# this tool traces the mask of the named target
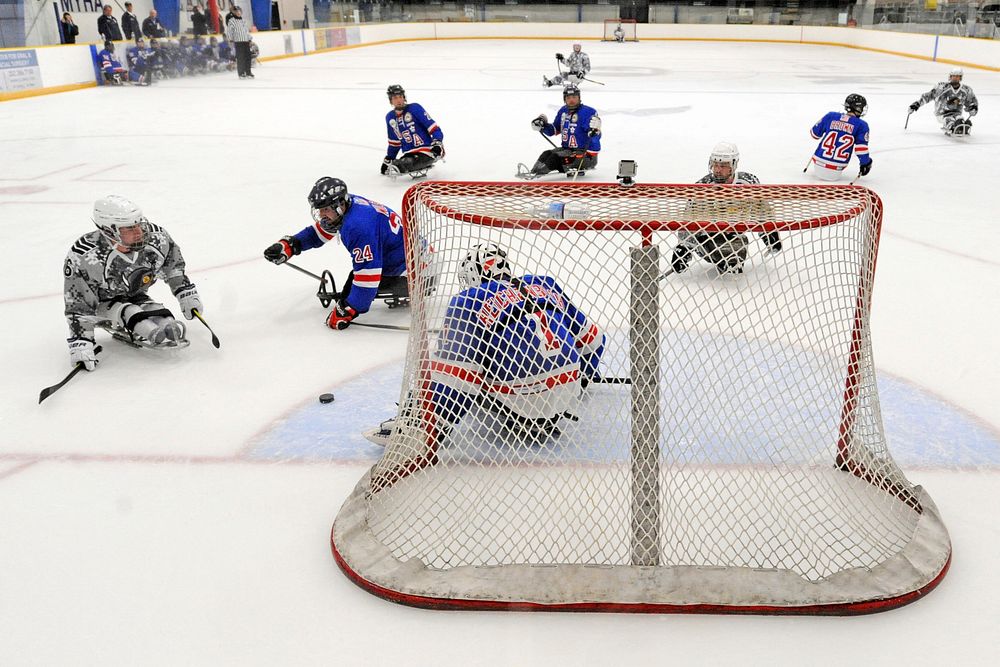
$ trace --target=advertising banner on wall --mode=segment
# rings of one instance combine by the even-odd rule
[[[0,92],[13,92],[27,90],[42,87],[42,79],[36,53],[34,49],[14,50],[0,51]]]

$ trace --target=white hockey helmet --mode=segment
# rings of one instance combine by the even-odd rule
[[[582,51],[582,45],[579,43],[575,43],[572,45],[573,51],[578,53]]]
[[[138,250],[145,246],[148,233],[147,221],[139,207],[127,198],[116,195],[110,195],[95,201],[93,211],[92,219],[97,227],[111,243],[133,250]],[[139,232],[131,231],[126,233],[127,239],[122,236],[122,229],[138,228]]]
[[[460,283],[467,287],[473,287],[492,280],[512,279],[512,272],[511,267],[507,260],[507,254],[501,247],[494,243],[482,243],[473,247],[460,264],[458,274]]]
[[[950,70],[949,74],[949,78],[954,77],[959,77],[960,79],[964,77],[964,72],[962,68],[957,68],[957,67]]]
[[[713,164],[727,164],[731,166],[732,174],[735,177],[740,156],[737,146],[733,143],[724,141],[716,144],[711,153],[708,162],[708,167],[711,173]]]

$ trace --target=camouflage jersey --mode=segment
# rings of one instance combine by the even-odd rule
[[[689,201],[685,209],[685,219],[705,221],[754,222],[772,220],[774,216],[773,207],[768,201],[742,198],[728,200],[719,192],[708,198]],[[744,254],[748,241],[743,232],[691,232],[682,230],[678,232],[679,245],[698,252],[700,256],[715,264],[729,255]],[[760,179],[753,173],[738,171],[734,176],[732,184],[718,184],[725,189],[735,185],[760,185]],[[759,232],[760,237],[769,249],[776,251],[782,249],[778,232]],[[715,182],[710,172],[696,182],[700,184],[709,184]]]
[[[578,73],[582,75],[589,73],[591,69],[591,65],[589,57],[586,53],[573,51],[566,57],[564,62],[570,73]]]
[[[189,283],[184,271],[185,263],[179,247],[164,229],[152,223],[147,223],[146,244],[140,251],[120,253],[100,231],[95,230],[79,238],[70,249],[63,265],[65,312],[70,331],[70,338],[85,338],[93,340],[94,327],[103,318],[97,314],[99,306],[115,300],[123,300],[145,295],[158,278],[164,278],[174,293],[181,287]]]
[[[978,101],[972,89],[962,83],[957,90],[952,87],[949,82],[941,82],[928,92],[923,94],[917,102],[921,106],[935,99],[935,114],[939,116],[946,116],[958,114],[962,111],[970,112],[974,109],[978,110]]]

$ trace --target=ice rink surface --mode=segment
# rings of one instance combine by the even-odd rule
[[[376,453],[357,433],[392,413],[406,334],[359,328],[330,332],[309,278],[261,259],[263,248],[309,223],[308,189],[322,175],[342,177],[355,192],[397,208],[410,179],[389,182],[377,173],[385,148],[386,85],[399,82],[443,127],[448,160],[431,173],[439,179],[511,180],[517,162],[531,163],[546,145],[528,129],[531,118],[561,106],[559,89],[541,89],[541,75],[554,73],[553,52],[571,50],[568,41],[456,41],[399,43],[264,63],[246,83],[232,74],[166,82],[150,88],[97,88],[0,104],[0,240],[6,249],[0,284],[0,315],[5,326],[0,397],[0,665],[272,665],[835,664],[887,660],[909,664],[993,664],[1000,641],[1000,526],[994,510],[1000,490],[1000,279],[997,166],[1000,143],[1000,74],[967,68],[965,80],[978,94],[981,110],[969,139],[945,138],[925,106],[903,127],[908,104],[947,75],[950,66],[844,48],[802,45],[678,42],[584,43],[601,86],[584,83],[583,99],[604,117],[603,151],[593,180],[613,180],[618,159],[636,159],[641,182],[693,182],[705,173],[709,150],[720,139],[738,143],[744,169],[768,183],[816,182],[801,171],[814,147],[808,128],[853,91],[868,97],[874,169],[862,183],[878,192],[887,207],[874,294],[874,353],[887,410],[888,441],[911,480],[928,488],[952,533],[952,571],[929,597],[899,610],[856,619],[433,612],[393,605],[359,590],[338,571],[329,551],[329,529],[335,513]],[[180,244],[222,347],[215,351],[203,326],[189,323],[190,349],[160,355],[132,349],[98,335],[105,349],[97,372],[81,375],[39,407],[37,392],[68,372],[61,264],[72,241],[93,228],[89,218],[93,199],[113,192],[133,199]],[[332,245],[298,258],[312,272],[330,268],[341,281],[350,267],[344,248]],[[378,305],[362,321],[406,325],[408,314]],[[172,309],[177,305],[162,283],[151,292]],[[315,397],[328,390],[338,401],[321,407]]]

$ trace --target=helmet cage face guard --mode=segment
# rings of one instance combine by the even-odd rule
[[[717,183],[725,183],[735,178],[740,157],[738,149],[734,144],[724,142],[719,144],[715,147],[710,155],[708,162],[708,168],[713,181]],[[731,169],[729,176],[722,178],[716,176],[712,166],[717,165],[728,165]]]
[[[512,271],[507,259],[507,253],[494,243],[480,244],[470,250],[465,259],[461,262],[459,272],[459,281],[466,287],[475,287],[492,280],[508,279],[512,277]]]
[[[149,231],[148,219],[141,215],[139,218],[133,221],[106,224],[102,225],[98,223],[97,226],[107,239],[115,245],[126,248],[130,251],[136,251],[145,247],[150,230]],[[122,231],[134,228],[138,228],[139,234],[131,240],[126,242],[122,235]]]

